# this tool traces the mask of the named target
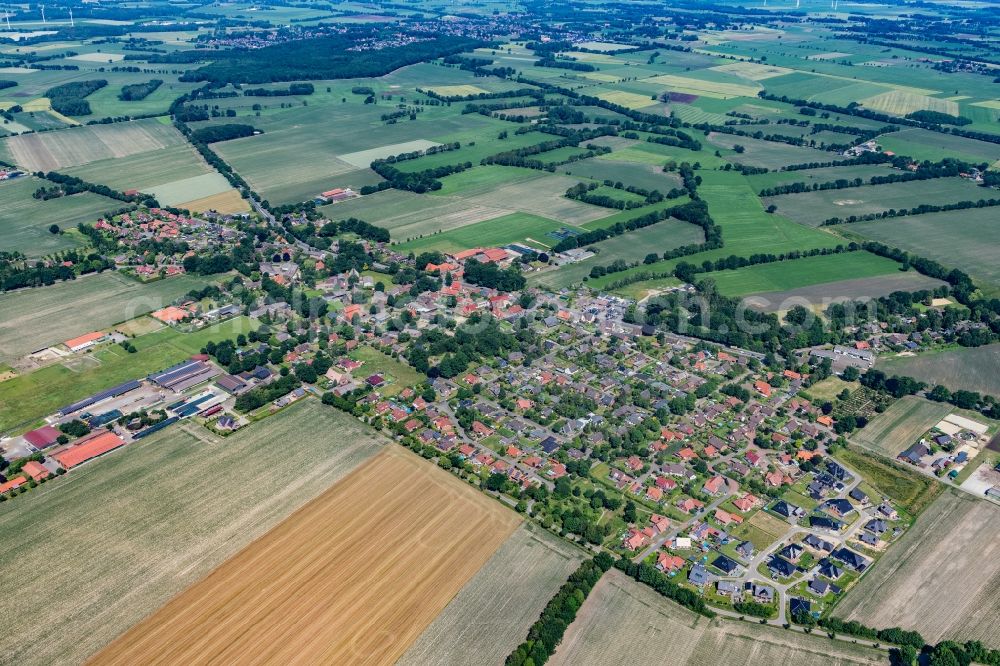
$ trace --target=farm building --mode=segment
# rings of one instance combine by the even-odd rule
[[[120,396],[141,386],[139,381],[133,380],[85,398],[77,402],[60,409],[59,414],[64,416],[85,408],[109,398]]]
[[[93,332],[65,341],[64,344],[70,351],[74,352],[86,349],[107,339],[107,334],[99,332]]]
[[[31,460],[23,465],[22,471],[30,476],[34,481],[39,481],[50,476],[50,472],[39,461]]]
[[[126,443],[115,433],[106,430],[93,433],[79,440],[71,447],[53,456],[59,465],[66,469],[70,469],[122,446]]]
[[[351,188],[335,188],[321,193],[319,198],[327,202],[335,202],[340,201],[357,196],[357,195]]]
[[[27,483],[27,478],[22,475],[0,484],[0,494],[14,490]]]
[[[52,426],[47,425],[42,427],[28,432],[23,435],[25,442],[35,449],[40,450],[49,447],[56,443],[61,434],[59,430]]]
[[[149,375],[149,380],[164,388],[175,391],[182,391],[213,378],[222,373],[216,367],[201,360],[192,359],[167,368],[160,372]]]

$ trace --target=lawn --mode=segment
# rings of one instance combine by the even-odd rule
[[[105,212],[115,210],[121,206],[121,202],[88,192],[41,201],[31,197],[38,188],[52,186],[50,182],[32,177],[24,177],[0,183],[0,250],[21,252],[30,257],[40,257],[59,251],[83,245],[82,236],[73,233],[51,234],[48,229],[54,223],[64,230],[74,230],[78,222],[93,223]]]
[[[699,194],[709,207],[709,211],[716,223],[722,227],[724,247],[672,260],[639,267],[592,280],[587,285],[598,290],[636,273],[655,273],[657,278],[669,274],[680,261],[698,264],[705,260],[714,260],[732,255],[747,256],[757,253],[774,253],[834,246],[844,242],[830,234],[795,223],[780,215],[766,213],[759,199],[741,174],[733,172],[705,171],[700,173],[703,179]]]
[[[357,371],[359,377],[367,377],[373,374],[378,374],[389,381],[388,385],[379,389],[384,396],[395,396],[406,387],[413,387],[425,381],[426,377],[404,362],[395,360],[382,352],[370,347],[359,347],[349,354],[353,360],[363,361],[364,365]]]
[[[879,137],[879,144],[886,150],[890,150],[900,155],[906,155],[918,160],[938,161],[945,155],[954,157],[974,163],[983,162],[993,163],[1000,159],[1000,146],[992,143],[915,128],[905,128],[899,131]]]
[[[40,418],[79,399],[129,380],[140,378],[179,362],[196,353],[208,342],[232,338],[251,329],[251,320],[244,317],[224,322],[195,333],[187,334],[168,328],[132,339],[138,352],[130,354],[117,345],[104,346],[85,356],[48,366],[0,383],[0,431],[25,430]]]
[[[816,256],[799,259],[757,265],[731,270],[720,271],[703,274],[699,278],[714,280],[718,291],[725,296],[738,297],[750,294],[781,291],[797,287],[840,281],[846,276],[857,278],[874,277],[898,272],[900,264],[892,260],[862,251]]]
[[[0,295],[0,361],[9,361],[29,353],[85,333],[106,328],[160,308],[174,301],[194,289],[200,289],[213,280],[197,276],[182,275],[144,284],[124,277],[114,272],[85,276],[72,281]]]
[[[176,425],[75,470],[0,506],[0,529],[5,535],[0,547],[6,574],[17,581],[17,594],[4,594],[0,606],[7,633],[5,659],[24,664],[83,663],[88,657],[270,529],[383,447],[384,439],[348,415],[307,399],[222,440],[192,423]]]

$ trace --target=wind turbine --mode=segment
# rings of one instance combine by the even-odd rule
[[[43,25],[46,24],[45,14],[44,9],[44,4],[40,6]]]
[[[70,6],[69,11],[69,12],[71,23],[71,27],[75,27],[75,23],[73,17],[72,9]]]
[[[9,15],[7,10],[5,8],[4,12],[4,16],[6,23],[8,31],[12,30],[9,20]]]

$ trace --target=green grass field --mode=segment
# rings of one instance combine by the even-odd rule
[[[833,190],[814,191],[766,198],[764,203],[777,205],[778,212],[803,224],[817,226],[827,219],[833,217],[845,219],[853,215],[857,216],[894,209],[907,209],[923,204],[944,204],[983,198],[985,192],[969,180],[957,178],[943,178],[932,180],[907,182]]]
[[[426,380],[425,376],[420,373],[404,362],[392,358],[380,351],[370,347],[359,347],[350,354],[354,360],[363,361],[364,365],[358,372],[360,376],[368,376],[372,374],[379,374],[390,381],[389,385],[379,390],[383,395],[392,396],[397,394],[406,388],[415,386]]]
[[[308,398],[223,440],[194,423],[179,424],[97,460],[0,505],[0,528],[6,536],[0,547],[6,572],[16,580],[18,593],[4,595],[0,603],[7,631],[6,658],[24,664],[83,663],[88,657],[314,498],[379,450],[385,441],[353,417]]]
[[[747,256],[762,252],[771,253],[836,246],[843,241],[830,234],[797,224],[778,214],[766,214],[759,199],[741,174],[732,172],[705,171],[700,174],[704,180],[698,192],[709,206],[710,214],[723,231],[724,248],[668,261],[664,261],[595,279],[587,283],[593,288],[600,289],[633,273],[650,271],[669,274],[681,260],[695,264],[732,255]]]
[[[932,479],[906,468],[901,464],[856,448],[846,448],[837,450],[835,457],[860,474],[866,482],[891,499],[900,508],[911,516],[917,516],[940,494],[944,486]]]
[[[913,356],[892,356],[880,358],[877,364],[878,369],[888,373],[910,376],[932,385],[941,384],[952,390],[962,389],[976,391],[995,396],[1000,394],[1000,345],[995,344],[974,348],[953,348],[940,351],[922,352]]]
[[[9,361],[29,353],[91,331],[102,329],[163,307],[194,289],[200,289],[212,281],[201,277],[184,275],[143,284],[111,272],[85,276],[73,281],[0,295],[0,362]]]
[[[76,234],[51,234],[48,230],[51,224],[57,224],[63,231],[72,230],[81,222],[93,223],[106,211],[112,211],[120,207],[121,203],[112,199],[88,192],[42,201],[32,198],[32,193],[40,187],[51,186],[50,182],[32,177],[23,177],[10,181],[0,183],[0,250],[21,252],[30,257],[38,257],[62,250],[80,246],[83,238]]]
[[[138,351],[130,354],[117,345],[103,346],[85,356],[48,366],[0,383],[0,431],[27,429],[38,419],[74,401],[132,379],[136,379],[179,362],[196,353],[208,342],[233,338],[252,329],[252,321],[246,318],[237,318],[216,325],[195,333],[187,334],[168,328],[135,338],[132,341]]]
[[[477,247],[499,247],[515,242],[523,243],[528,239],[535,241],[532,245],[554,245],[558,240],[547,235],[567,226],[562,223],[526,213],[515,213],[472,224],[398,245],[396,249],[401,252],[412,252],[417,253],[434,250],[449,253]]]
[[[718,291],[725,296],[737,297],[755,293],[776,292],[798,287],[834,282],[848,278],[853,279],[889,275],[899,271],[899,264],[889,259],[865,252],[850,252],[841,254],[823,255],[704,274],[700,277],[715,281]]]
[[[974,163],[987,162],[991,164],[1000,159],[1000,146],[992,143],[915,128],[906,129],[879,137],[878,141],[884,150],[890,150],[900,155],[907,155],[918,160],[940,160],[943,155],[951,156]]]

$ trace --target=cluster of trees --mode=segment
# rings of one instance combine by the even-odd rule
[[[606,180],[601,183],[580,183],[567,189],[564,195],[568,198],[603,207],[624,210],[629,210],[660,202],[666,199],[678,198],[686,193],[685,189],[674,188],[665,195],[658,190],[648,190],[631,185],[627,186],[620,182]],[[602,185],[608,187],[628,192],[644,197],[643,201],[617,199],[608,195],[593,194],[594,190],[599,189]]]
[[[473,284],[506,292],[518,291],[524,288],[526,280],[516,268],[501,269],[496,263],[482,263],[470,258],[465,265],[464,279]]]
[[[483,327],[459,328],[454,335],[449,335],[438,329],[425,330],[418,343],[411,347],[407,356],[408,362],[417,370],[433,378],[439,376],[451,378],[466,370],[469,364],[484,358],[502,358],[528,344],[535,338],[531,329],[520,329],[514,336],[503,332],[496,321],[490,318]],[[474,314],[469,321],[470,325],[479,324],[483,321]],[[430,357],[440,357],[439,365],[431,366]]]
[[[596,71],[596,67],[588,63],[584,63],[573,60],[558,59],[554,57],[545,57],[534,62],[533,65],[537,67],[541,67],[563,69],[582,72],[589,72]]]
[[[398,169],[386,160],[376,160],[371,163],[371,169],[380,175],[385,180],[373,186],[363,186],[359,192],[364,195],[391,188],[421,193],[438,190],[442,187],[440,178],[472,168],[473,164],[469,161],[452,165],[445,165],[417,172],[405,172]]]
[[[226,124],[212,125],[194,130],[191,135],[196,141],[206,144],[239,138],[253,136],[258,130],[252,126],[247,124],[230,123]]]
[[[943,125],[949,125],[964,126],[972,123],[972,120],[963,116],[957,116],[938,111],[926,110],[918,110],[906,115],[905,117],[912,120],[916,120],[920,122]]]
[[[136,203],[151,207],[159,207],[158,203],[152,195],[141,193],[133,195],[120,192],[102,184],[91,183],[76,177],[52,171],[46,173],[36,172],[32,174],[39,178],[44,179],[56,184],[57,188],[41,188],[34,193],[35,198],[40,199],[52,198],[56,196],[70,195],[82,192],[89,192],[128,203]]]
[[[883,153],[873,152],[865,152],[858,156],[847,160],[799,163],[784,166],[779,170],[786,171],[808,170],[831,167],[834,166],[851,166],[881,164],[895,161],[893,157]]]
[[[183,266],[186,272],[194,274],[208,275],[227,272],[234,268],[234,263],[232,257],[227,254],[218,253],[209,255],[193,255],[185,257],[183,261]]]
[[[332,237],[342,233],[353,233],[360,237],[377,242],[387,242],[391,239],[389,230],[352,217],[338,222],[331,221],[324,224],[318,231],[318,235],[322,237]]]
[[[29,265],[21,253],[0,251],[0,291],[8,291],[21,288],[51,285],[59,281],[74,280],[77,275],[103,271],[113,267],[114,263],[96,254],[91,254],[73,266],[57,265],[53,266],[37,265]]]
[[[502,152],[483,158],[481,165],[494,164],[505,166],[513,166],[543,170],[553,170],[556,166],[580,159],[585,159],[610,152],[609,148],[603,146],[587,145],[587,152],[561,160],[553,160],[531,159],[531,157],[561,148],[576,147],[583,141],[606,135],[614,132],[609,128],[599,128],[595,130],[583,132],[572,131],[562,138],[549,140],[533,145]]]
[[[373,50],[352,50],[359,44],[359,38],[368,36],[367,32],[361,35],[348,33],[287,42],[258,49],[235,49],[223,51],[193,51],[177,54],[167,54],[156,61],[173,62],[179,58],[185,62],[210,61],[208,65],[186,72],[180,79],[186,81],[209,81],[227,83],[256,83],[378,77],[405,66],[475,49],[485,44],[478,40],[454,36],[441,36],[404,45]]]
[[[313,83],[293,83],[286,89],[267,89],[263,88],[245,89],[243,93],[246,96],[270,97],[291,96],[305,96],[312,95],[315,90]]]
[[[136,101],[143,100],[159,88],[163,84],[163,80],[159,79],[153,79],[147,82],[135,84],[127,84],[122,87],[118,97],[122,101]]]
[[[546,662],[561,641],[566,630],[576,617],[577,612],[590,592],[606,571],[614,565],[613,558],[606,553],[600,553],[592,559],[583,562],[548,603],[538,619],[529,630],[527,639],[520,645],[505,659],[505,666],[540,666]]]
[[[925,641],[920,633],[895,627],[883,629],[875,629],[864,625],[856,621],[847,621],[834,617],[826,617],[818,620],[818,626],[832,632],[841,633],[862,638],[901,645],[907,645],[919,650],[924,647]]]
[[[90,115],[92,112],[89,104],[84,98],[107,85],[107,80],[100,79],[98,80],[79,81],[59,85],[49,89],[43,95],[51,100],[52,109],[65,115],[74,116]]]

